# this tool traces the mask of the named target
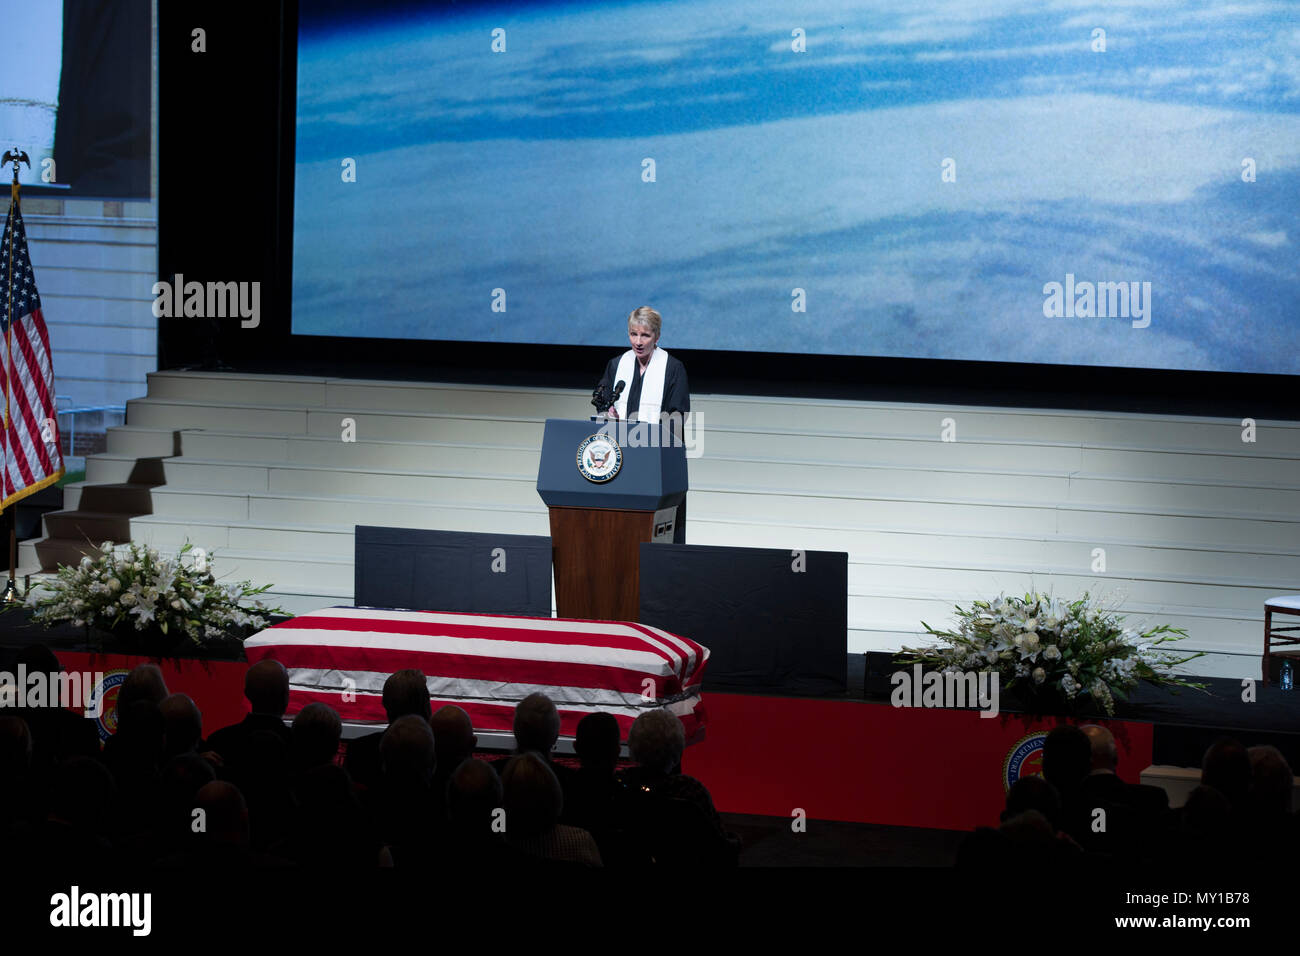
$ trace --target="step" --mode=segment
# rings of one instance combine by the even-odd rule
[[[1286,582],[1254,583],[1222,578],[1210,581],[1142,578],[1092,574],[1047,567],[1027,571],[1009,568],[951,568],[947,566],[887,564],[856,562],[849,565],[849,592],[892,593],[923,586],[928,591],[950,595],[952,602],[960,603],[1004,593],[1023,594],[1037,590],[1066,595],[1080,595],[1086,591],[1111,595],[1127,604],[1216,608],[1235,614],[1242,608],[1256,607],[1261,620],[1264,600],[1288,591]]]
[[[64,486],[64,510],[76,509],[103,512],[112,512],[132,515],[149,513],[152,508],[153,492],[162,486],[131,482],[123,482],[108,484],[92,484],[88,482],[78,482]]]
[[[59,539],[85,543],[97,544],[106,540],[125,541],[130,539],[130,517],[119,513],[79,510],[64,510],[45,513],[43,517],[46,539]]]
[[[1300,515],[1300,489],[1254,485],[1226,485],[1187,481],[1118,479],[1104,476],[940,470],[878,466],[822,465],[813,470],[806,463],[768,463],[742,459],[709,458],[691,462],[691,484],[698,491],[764,493],[797,489],[801,494],[994,501],[1024,504],[1073,502],[1101,506],[1123,501],[1128,509],[1152,508],[1225,513]],[[380,466],[357,455],[355,467],[261,462],[245,463],[185,455],[161,460],[168,484],[174,487],[259,491],[298,490],[307,495],[347,494],[362,486],[377,497],[436,497],[479,502],[508,501],[519,491],[492,487],[496,481],[535,483],[539,457],[534,453],[484,452],[465,446],[435,446],[444,454],[426,461],[418,472]],[[493,464],[509,470],[490,471]]]
[[[200,430],[185,430],[180,433],[184,458],[241,464],[294,465],[355,469],[363,465],[368,468],[418,473],[434,470],[448,462],[471,461],[474,469],[490,473],[536,474],[541,454],[536,447],[460,442],[368,441],[343,442],[338,437],[304,436],[300,437],[248,435]]]
[[[1078,538],[1095,535],[1098,545],[1112,538],[1129,539],[1139,535],[1154,544],[1195,543],[1233,548],[1254,546],[1267,550],[1289,550],[1300,540],[1300,519],[1278,515],[1242,516],[1233,514],[1167,513],[1085,505],[1022,505],[1006,502],[883,499],[804,495],[786,492],[738,494],[695,488],[690,492],[691,513],[726,520],[754,520],[757,515],[798,515],[801,524],[884,530],[916,530],[942,532],[956,527],[975,535],[996,533],[1037,534],[1061,533]]]
[[[861,404],[855,407],[787,400],[761,405],[762,416],[737,414],[742,409],[752,412],[759,400],[712,404],[702,399],[695,408],[709,425],[748,426],[772,435],[806,435],[836,438],[870,432],[939,440],[948,421],[956,423],[956,441],[1000,439],[1139,448],[1186,448],[1234,454],[1251,446],[1242,441],[1239,420],[1160,416],[1132,418],[1096,413],[1066,414],[1019,409],[983,409]],[[429,416],[428,409],[442,416],[480,419],[485,422],[534,421],[539,428],[546,417],[587,418],[586,406],[565,401],[556,403],[534,390],[511,397],[497,390],[468,397],[462,388],[440,390],[434,402],[426,396],[412,403],[415,409],[394,410],[347,404],[322,408],[154,398],[134,399],[128,405],[128,420],[132,425],[230,428],[235,421],[245,431],[298,434],[340,434],[344,417],[357,422],[359,438],[429,438],[392,426]],[[1300,458],[1300,423],[1259,422],[1263,435],[1253,444],[1269,457]],[[813,412],[818,428],[807,425]],[[519,414],[521,407],[529,410],[527,417]]]
[[[177,434],[175,430],[163,428],[148,428],[131,425],[109,427],[106,433],[107,452],[134,458],[159,457],[167,457],[180,453],[177,443]]]
[[[713,520],[690,511],[687,535],[691,544],[785,550],[847,551],[850,562],[933,567],[940,554],[948,567],[1033,571],[1052,567],[1060,573],[1092,574],[1094,539],[1084,540],[1034,535],[980,536],[909,531],[901,532],[777,526],[756,523]],[[1300,580],[1300,553],[1232,551],[1177,545],[1162,547],[1136,542],[1106,542],[1106,572],[1095,576],[1100,580],[1113,577],[1206,582],[1228,575],[1233,584],[1267,586],[1262,582]],[[299,525],[273,520],[263,523],[175,517],[157,514],[132,518],[133,537],[140,540],[150,536],[168,544],[182,544],[190,527],[201,527],[233,545],[251,550],[282,550],[344,555],[354,554],[353,525],[339,523]],[[419,526],[437,530],[549,535],[546,513],[448,508],[439,522]]]
[[[785,436],[777,443],[771,434],[716,426],[703,428],[703,457],[690,461],[694,472],[720,460],[803,468],[841,465],[950,470],[1008,472],[1007,461],[1032,459],[1034,474],[1091,474],[1098,478],[1123,478],[1296,487],[1300,463],[1293,459],[1206,451],[1155,452],[1142,449],[1092,449],[1064,443],[993,441],[942,442],[938,440],[867,435],[849,437]],[[186,457],[242,462],[265,462],[352,466],[363,460],[387,468],[417,470],[441,458],[440,449],[472,450],[487,471],[499,471],[525,459],[536,469],[538,444],[502,444],[493,430],[491,442],[418,440],[406,434],[397,439],[340,441],[340,433],[331,426],[331,434],[312,436],[261,435],[227,430],[183,429],[181,439]],[[482,440],[490,436],[475,419],[465,432]],[[454,420],[438,419],[449,426]]]
[[[180,547],[187,539],[210,549],[232,547],[249,551],[291,551],[350,558],[355,552],[354,525],[301,525],[289,526],[278,523],[230,522],[218,519],[181,518],[159,515],[149,515],[131,519],[132,539],[150,543],[157,547]],[[443,522],[429,530],[549,536],[549,522],[546,514],[520,515],[493,510],[468,513],[462,509],[449,509]]]
[[[1144,605],[1127,602],[1118,605],[1118,612],[1125,615],[1129,624],[1140,629],[1159,623],[1186,629],[1189,637],[1173,647],[1180,652],[1208,651],[1259,656],[1262,648],[1262,606],[1256,610],[1234,610]],[[850,593],[848,617],[851,627],[862,627],[869,623],[875,627],[903,631],[914,628],[922,632],[921,621],[946,630],[955,625],[954,604],[962,603],[949,595],[913,589],[910,593],[878,594]],[[1068,595],[1057,591],[1060,597],[1078,597],[1083,595]],[[1051,582],[1042,581],[1043,590],[1047,590]],[[988,594],[987,598],[996,598],[998,594]]]
[[[1002,503],[849,499],[828,496],[724,494],[705,490],[691,492],[691,514],[724,521],[755,522],[758,514],[799,514],[801,524],[847,529],[945,532],[954,527],[975,535],[1002,534],[1050,536],[1058,533],[1103,545],[1109,540],[1131,540],[1138,534],[1153,544],[1289,551],[1300,537],[1297,521],[1283,516],[1243,517],[1230,515],[1156,514],[1081,506],[1027,506]],[[160,515],[226,518],[235,521],[281,521],[293,524],[331,524],[345,510],[353,524],[434,527],[448,507],[490,507],[484,503],[377,498],[358,495],[315,496],[269,492],[211,492],[162,486],[151,490],[152,511]],[[494,506],[527,513],[546,512],[534,489],[522,483],[496,482],[493,486],[518,491],[516,500],[498,502]]]
[[[814,415],[821,430],[849,432],[862,431],[865,421],[880,421],[888,434],[938,435],[945,418],[954,419],[958,438],[1000,438],[1146,447],[1175,445],[1228,451],[1241,447],[1241,420],[1200,416],[1146,415],[1137,418],[1122,412],[1013,408],[696,394],[692,406],[718,421],[803,433]],[[208,405],[239,405],[258,388],[270,389],[271,405],[297,404],[358,412],[435,410],[440,413],[514,417],[523,406],[541,417],[579,418],[589,414],[589,392],[585,389],[523,388],[418,382],[383,382],[356,380],[273,377],[160,372],[150,376],[151,397],[167,394],[170,400],[196,400]],[[1257,421],[1257,444],[1285,457],[1300,457],[1300,422]]]
[[[1016,566],[981,553],[960,567],[952,553],[937,549],[908,556],[849,553],[849,587],[885,589],[924,580],[928,588],[957,596],[1023,592],[1034,588],[1034,581],[1050,581],[1055,588],[1076,593],[1104,589],[1146,603],[1233,607],[1262,604],[1264,598],[1289,590],[1290,578],[1277,574],[1261,577],[1240,576],[1230,562],[1231,554],[1219,554],[1215,571],[1207,576],[1145,569],[1092,574],[1089,554],[1078,548],[1084,560],[1073,568],[1042,563]],[[347,560],[356,552],[353,528],[341,525],[304,528],[259,526],[246,522],[233,527],[224,522],[154,516],[132,519],[132,538],[161,547],[178,547],[189,539],[210,549],[228,547],[251,551],[299,551]],[[538,514],[526,529],[514,518],[490,526],[477,515],[456,514],[450,526],[437,530],[547,534],[545,516]],[[691,522],[691,538],[695,544],[728,544],[699,534],[708,521]],[[938,564],[933,555],[943,553],[948,564]],[[765,543],[752,541],[740,546],[763,547]]]
[[[530,472],[510,474],[474,473],[454,468],[455,463],[449,462],[446,470],[439,473],[420,473],[374,470],[367,467],[351,470],[305,465],[238,464],[192,459],[185,456],[163,460],[168,488],[207,490],[222,493],[233,491],[264,492],[318,496],[357,494],[363,490],[367,496],[384,498],[433,499],[485,504],[506,503],[529,494],[536,495],[536,466]]]
[[[256,523],[322,524],[333,523],[343,516],[350,523],[391,527],[439,527],[456,511],[474,512],[481,517],[497,512],[506,511],[540,515],[545,520],[548,512],[539,498],[534,505],[513,507],[466,504],[455,502],[426,502],[353,496],[306,497],[299,495],[267,493],[214,493],[191,489],[177,489],[163,486],[152,491],[154,514],[172,517],[187,517],[249,521]]]
[[[33,571],[37,569],[53,571],[60,565],[77,566],[85,554],[95,558],[101,555],[97,545],[104,539],[100,539],[93,544],[89,544],[84,540],[43,538],[19,543],[18,563],[21,568]]]
[[[89,485],[129,483],[133,484],[156,485],[164,483],[165,475],[161,457],[151,458],[112,453],[98,453],[87,458],[84,484]]]

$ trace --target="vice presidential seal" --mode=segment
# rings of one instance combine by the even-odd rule
[[[596,433],[586,438],[580,445],[577,452],[577,466],[580,473],[587,480],[598,483],[606,482],[614,478],[620,470],[622,462],[621,446],[606,434]]]

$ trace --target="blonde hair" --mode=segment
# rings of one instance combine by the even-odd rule
[[[648,306],[642,306],[630,313],[628,319],[629,328],[636,326],[647,326],[656,337],[660,335],[662,321],[659,312]]]

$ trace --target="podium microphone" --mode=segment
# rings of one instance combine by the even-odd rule
[[[614,387],[612,404],[616,404],[619,397],[626,386],[626,382],[622,380],[619,380]]]

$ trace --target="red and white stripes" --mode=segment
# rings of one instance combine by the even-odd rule
[[[283,663],[290,676],[290,715],[313,700],[328,703],[348,722],[386,722],[381,699],[383,683],[391,673],[404,668],[420,669],[427,677],[434,709],[450,703],[466,709],[477,730],[510,730],[516,703],[533,692],[545,693],[555,703],[561,718],[561,734],[571,737],[585,714],[601,711],[614,715],[625,735],[635,717],[649,709],[664,708],[682,718],[689,738],[704,724],[699,692],[709,650],[693,641],[656,628],[633,623],[338,607],[303,615],[261,632],[244,642],[249,663],[270,657]]]

